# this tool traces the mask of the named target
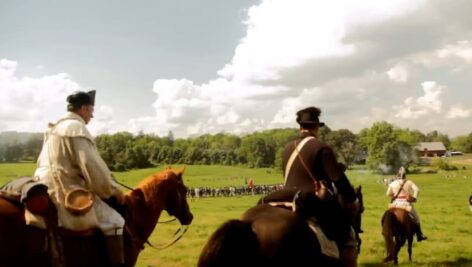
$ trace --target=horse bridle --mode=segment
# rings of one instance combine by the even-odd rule
[[[131,239],[136,243],[145,243],[149,245],[151,247],[157,250],[162,250],[171,246],[181,239],[187,231],[188,229],[188,225],[181,225],[176,231],[173,236],[174,237],[171,241],[164,245],[158,246],[153,245],[149,240],[144,241],[139,238],[136,237],[136,236],[126,224],[125,223],[125,228],[126,230],[129,234]],[[121,186],[132,191],[136,189],[134,189],[120,182],[112,175],[112,180]],[[172,219],[165,221],[159,221],[156,223],[169,223],[177,220],[177,219],[174,215]],[[125,221],[130,218],[131,215],[128,211],[126,217]],[[142,249],[145,247],[143,246],[140,248]]]

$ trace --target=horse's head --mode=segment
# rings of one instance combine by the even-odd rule
[[[165,178],[163,181],[163,185],[165,185],[166,198],[165,201],[165,209],[169,215],[176,217],[182,225],[188,225],[193,221],[193,216],[191,212],[186,198],[187,194],[187,189],[183,181],[183,174],[185,168],[178,170],[167,169]]]
[[[135,208],[135,213],[147,214],[152,213],[160,214],[160,211],[166,210],[168,214],[177,218],[182,225],[188,225],[193,221],[193,216],[190,210],[186,197],[187,193],[187,189],[184,184],[182,176],[185,169],[175,170],[167,167],[167,169],[159,173],[154,174],[148,177],[139,184],[137,188],[130,193],[128,202]],[[137,217],[143,217],[136,214],[134,219],[137,220]]]
[[[128,252],[127,261],[133,264],[125,266],[133,266],[140,251],[144,248],[144,244],[154,230],[162,211],[165,210],[171,215],[176,217],[182,225],[188,225],[192,222],[193,217],[186,199],[186,188],[183,182],[182,176],[184,169],[178,170],[167,169],[163,171],[149,176],[145,179],[134,189],[126,194],[127,211],[125,220],[127,232],[133,241],[133,247]],[[182,234],[166,246],[174,244],[184,234]]]

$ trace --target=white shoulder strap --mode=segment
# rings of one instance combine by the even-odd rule
[[[288,161],[285,169],[284,184],[285,185],[287,181],[288,175],[292,166],[293,162],[298,155],[299,152],[308,141],[315,138],[313,136],[309,136],[309,137],[304,138],[293,151]]]

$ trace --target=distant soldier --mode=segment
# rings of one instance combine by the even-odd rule
[[[420,221],[419,217],[413,205],[413,202],[416,202],[419,192],[418,186],[411,181],[406,179],[406,170],[403,166],[399,170],[397,175],[398,179],[389,184],[387,191],[387,195],[392,198],[392,203],[391,201],[390,207],[394,207],[401,208],[405,209],[411,213],[415,222],[417,225],[417,237],[418,243],[428,238],[422,233]]]
[[[249,188],[252,195],[254,195],[254,180],[251,178],[250,177],[248,184],[248,188]]]

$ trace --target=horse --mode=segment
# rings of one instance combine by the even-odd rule
[[[0,197],[0,266],[109,266],[103,235],[99,233],[98,229],[93,229],[84,233],[65,231],[52,224],[45,230],[30,226],[25,224],[24,211],[22,206]],[[139,253],[144,249],[144,245],[155,228],[162,211],[166,211],[170,215],[175,217],[184,228],[192,223],[193,217],[186,199],[186,189],[182,177],[184,169],[179,170],[168,169],[149,176],[139,183],[138,186],[125,194],[125,207],[121,212],[125,219],[124,237],[125,267],[135,266]],[[53,204],[48,212],[57,216],[55,208]],[[58,239],[58,231],[62,233]]]
[[[269,202],[262,198],[256,206],[250,208],[243,213],[240,219],[231,219],[222,224],[210,237],[201,252],[197,267],[218,267],[225,266],[229,267],[244,266],[256,267],[309,266],[337,267],[342,265],[341,260],[326,256],[321,252],[322,248],[307,218],[306,213],[319,215],[318,212],[322,213],[326,211],[323,206],[323,202],[312,193],[300,194],[296,192],[292,201],[286,202],[273,201],[278,198],[282,200],[287,199],[286,195],[292,196],[293,192],[283,189],[270,194],[271,198]],[[326,232],[326,236],[336,235],[338,229],[331,229]],[[359,187],[356,191],[362,205],[362,192]],[[362,215],[363,206],[357,212],[355,217]],[[349,224],[345,220],[337,223],[344,223],[350,232]],[[360,223],[361,219],[355,219],[352,223]],[[328,226],[338,224],[327,221]],[[355,225],[353,229],[361,229],[360,225]],[[323,225],[323,217],[319,222]],[[289,208],[282,208],[277,206],[285,206]]]
[[[396,266],[398,263],[398,255],[401,248],[408,240],[408,251],[409,261],[412,262],[412,245],[414,236],[417,231],[417,226],[413,219],[407,210],[403,208],[391,208],[384,212],[381,220],[382,230],[382,234],[384,238],[386,247],[386,257],[383,262],[389,262],[393,261]]]

